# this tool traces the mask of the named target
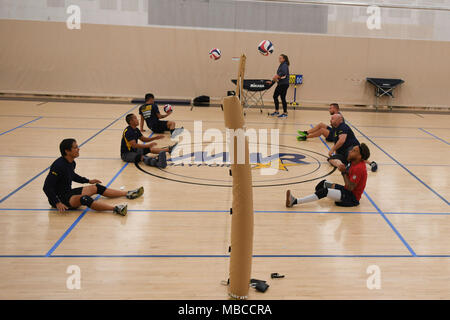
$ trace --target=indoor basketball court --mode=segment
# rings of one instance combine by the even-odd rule
[[[336,1],[174,1],[24,1],[0,1],[0,34],[3,44],[0,66],[0,166],[2,174],[0,189],[0,299],[147,299],[151,300],[228,299],[449,299],[448,274],[450,270],[450,124],[448,78],[450,72],[449,1],[417,1],[413,6],[396,1],[369,1],[365,5]],[[144,193],[135,199],[111,198],[95,193],[79,206],[60,212],[43,191],[52,163],[59,158],[62,139],[74,138],[79,149],[75,173],[99,182],[73,183],[72,188],[100,184],[107,189],[126,191],[143,187]],[[170,129],[158,134],[143,123],[143,137],[162,137],[152,141],[159,148],[173,146],[164,166],[149,165],[143,160],[124,162],[121,146],[131,113],[141,122],[140,106],[158,104],[160,112],[182,132],[176,136]],[[324,180],[349,187],[350,169],[359,161],[364,165],[363,143],[369,150],[367,181],[358,205],[341,207],[330,196],[329,186],[322,197],[317,185]],[[329,161],[340,135],[332,122],[341,117],[358,141],[359,160],[349,159],[345,170]],[[283,99],[276,115],[272,96],[286,75],[277,68],[287,61],[281,55],[288,55],[287,112],[283,114]],[[228,130],[240,128],[256,133],[257,139],[245,138],[244,163],[235,163],[240,151],[227,135]],[[256,12],[285,15],[298,14],[310,22],[259,24]],[[336,141],[327,141],[325,136],[302,138],[300,131],[308,131],[321,122],[336,132]],[[381,29],[366,29],[367,6],[381,6]],[[112,206],[128,203],[125,214],[93,210],[91,200]],[[78,11],[65,11],[70,4],[81,10],[81,28],[70,28],[66,19]],[[300,198],[287,208],[286,190]],[[342,116],[329,111],[333,102],[339,104]],[[317,201],[302,203],[302,197],[316,194]],[[146,93],[154,93],[155,102],[144,101]],[[177,25],[163,22],[172,13]],[[224,13],[220,23],[211,19]],[[160,152],[145,156],[162,157]]]

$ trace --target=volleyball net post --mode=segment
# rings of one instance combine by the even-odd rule
[[[243,54],[240,59],[239,70],[237,80],[236,96],[231,96],[223,98],[224,119],[226,128],[229,129],[229,150],[231,166],[231,173],[233,182],[232,189],[233,200],[232,200],[230,261],[229,276],[229,289],[228,293],[232,299],[247,299],[249,290],[252,264],[254,215],[253,206],[252,179],[251,167],[249,153],[249,146],[248,137],[245,136],[245,123],[242,104],[238,97],[241,96],[244,77],[246,57]]]

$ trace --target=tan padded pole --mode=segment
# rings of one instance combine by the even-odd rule
[[[238,136],[231,136],[234,141],[233,145],[233,158],[230,158],[233,183],[233,189],[231,235],[230,270],[230,274],[229,295],[235,299],[246,299],[248,295],[251,273],[252,262],[254,213],[253,208],[252,179],[251,166],[249,158],[249,149],[248,138],[245,136],[245,149],[239,148]],[[244,130],[245,124],[242,106],[237,96],[230,96],[223,99],[224,114],[225,124],[226,128],[235,130],[240,129]],[[238,152],[245,151],[245,163],[238,163]],[[241,57],[240,71],[239,75],[243,81],[243,72],[245,65],[245,55],[243,65]]]

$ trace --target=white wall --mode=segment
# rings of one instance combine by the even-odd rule
[[[65,8],[71,4],[80,5],[82,12],[82,23],[140,26],[155,25],[194,27],[201,21],[204,28],[217,28],[276,32],[321,33],[340,36],[389,38],[446,41],[450,41],[450,0],[308,0],[309,4],[298,4],[302,0],[285,2],[269,1],[199,0],[0,0],[0,19],[32,20],[64,22],[68,17]],[[367,16],[366,7],[355,4],[381,4],[381,30],[369,30],[366,25]],[[314,20],[305,22],[302,13],[311,9],[311,1],[328,4],[319,5],[320,10],[326,9],[327,14],[325,31],[320,28],[321,23]],[[289,16],[283,8],[296,13],[298,17],[296,22],[293,17],[278,25],[272,17],[278,13]],[[221,18],[221,22],[211,21],[210,16],[218,12],[228,15]],[[414,6],[423,9],[393,8],[388,6]],[[355,5],[345,5],[331,4],[329,3],[354,3]],[[426,10],[422,7],[438,8],[435,10]],[[152,10],[149,15],[149,5]],[[246,16],[241,17],[244,11]],[[298,28],[292,28],[297,24]]]

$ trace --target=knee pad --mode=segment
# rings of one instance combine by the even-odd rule
[[[316,184],[315,191],[317,191],[321,189],[325,188],[325,184],[326,180],[324,180],[320,181],[317,185]]]
[[[97,194],[103,195],[103,194],[106,190],[107,188],[102,185],[98,184],[96,184],[97,190]]]
[[[328,189],[326,188],[321,188],[323,189],[316,190],[316,192],[315,193],[318,198],[321,199],[327,196],[328,192]]]
[[[92,204],[94,201],[90,196],[84,195],[80,198],[80,202],[81,204],[86,206],[90,208]]]

